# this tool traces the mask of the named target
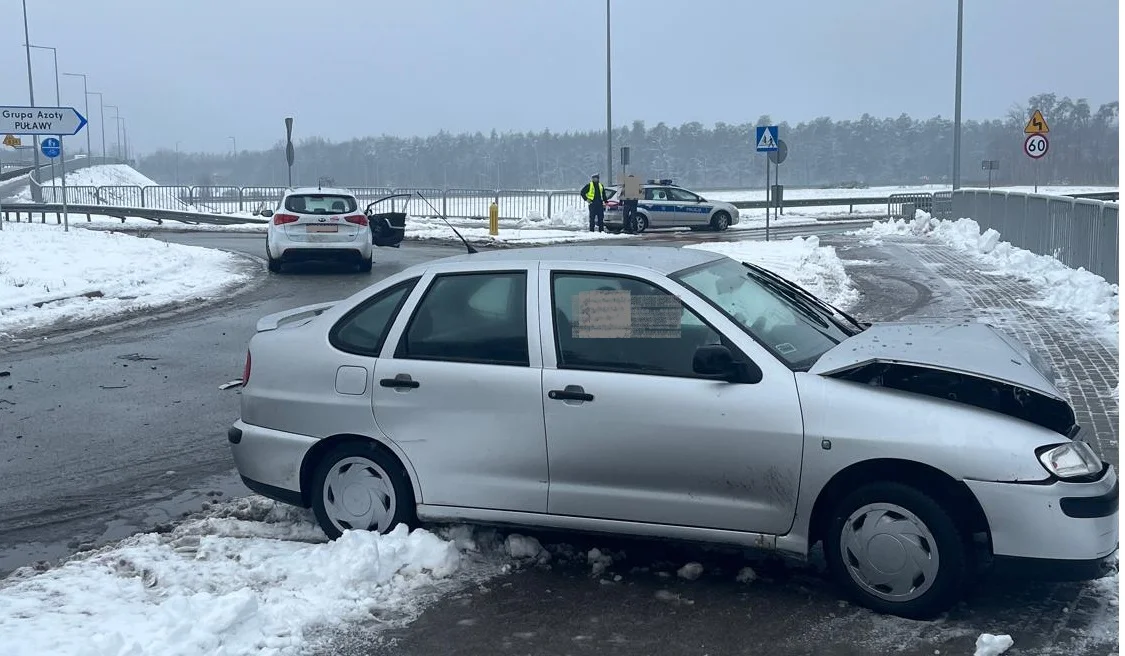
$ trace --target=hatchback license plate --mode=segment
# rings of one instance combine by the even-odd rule
[[[311,224],[306,227],[306,232],[317,233],[333,233],[338,232],[339,225],[329,225]]]

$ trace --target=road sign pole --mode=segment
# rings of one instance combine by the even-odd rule
[[[59,157],[61,169],[61,188],[63,209],[64,225],[64,232],[69,232],[69,225],[67,199],[66,176],[65,153],[64,141],[61,135],[59,136],[60,148],[60,152]]]
[[[770,240],[770,162],[767,155],[766,162],[766,233],[765,231],[766,241]]]
[[[2,208],[2,198],[0,198],[0,230],[2,232],[5,219]],[[2,149],[0,149],[0,171],[2,171]]]

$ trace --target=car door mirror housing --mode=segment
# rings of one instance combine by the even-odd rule
[[[761,381],[762,373],[759,367],[752,362],[741,362],[737,360],[732,352],[726,345],[704,345],[697,348],[693,357],[693,372],[705,377],[733,382],[749,383],[753,384]]]
[[[260,215],[264,217],[269,218],[273,216],[273,211],[269,209],[265,209],[260,212]]]

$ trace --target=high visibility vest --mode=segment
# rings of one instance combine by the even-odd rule
[[[586,196],[586,200],[591,201],[596,197],[600,197],[602,194],[602,185],[598,182],[591,182],[588,190]]]

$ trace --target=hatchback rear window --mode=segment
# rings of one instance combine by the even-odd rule
[[[291,212],[307,214],[337,214],[355,212],[357,208],[357,203],[354,197],[341,195],[302,194],[287,197],[285,201],[285,209]]]

